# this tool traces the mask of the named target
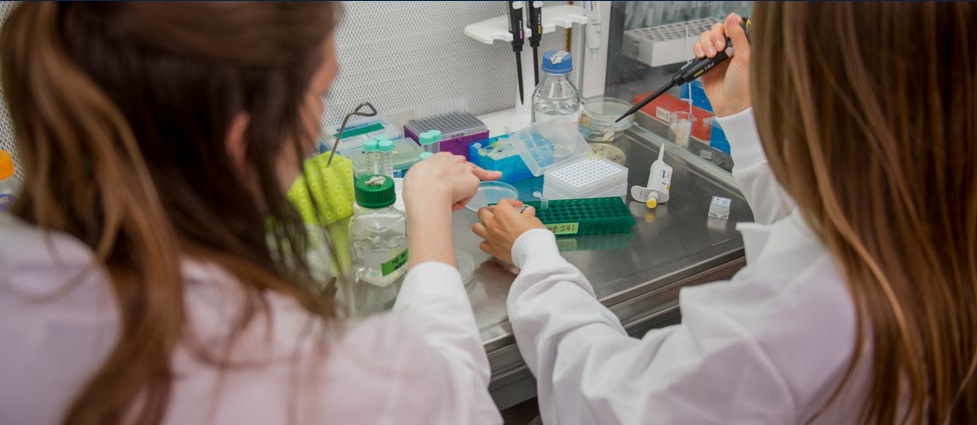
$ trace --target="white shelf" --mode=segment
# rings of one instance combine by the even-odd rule
[[[586,25],[588,21],[586,10],[578,6],[564,5],[544,7],[541,11],[543,34],[554,32],[557,27],[570,28],[574,23]],[[506,15],[467,25],[463,31],[466,35],[482,43],[491,44],[496,40],[500,40],[504,42],[510,42],[514,39],[509,31],[509,17]],[[528,25],[524,30],[527,45],[530,32]]]

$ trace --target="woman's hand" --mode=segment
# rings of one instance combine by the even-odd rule
[[[734,53],[731,59],[722,63],[700,77],[705,92],[717,116],[727,116],[743,111],[751,106],[749,74],[750,50],[749,42],[743,29],[740,25],[743,21],[741,17],[731,13],[724,22],[714,24],[712,29],[701,34],[700,41],[694,44],[693,50],[697,58],[712,57],[727,48],[725,40],[728,36],[734,47]]]
[[[543,224],[535,215],[535,211],[531,206],[521,212],[517,209],[524,205],[519,201],[503,199],[496,206],[483,208],[478,211],[479,222],[474,224],[472,228],[473,232],[484,240],[480,245],[480,249],[486,253],[506,262],[512,263],[511,252],[513,244],[519,236],[529,230],[537,228],[546,228]]]
[[[426,262],[433,261],[441,262],[456,267],[451,212],[465,206],[478,189],[480,180],[495,180],[501,177],[501,173],[496,171],[486,171],[466,161],[464,157],[444,152],[430,157],[413,165],[405,177],[403,195],[408,214],[409,254],[409,267]]]
[[[450,205],[452,211],[462,208],[475,194],[481,180],[496,180],[501,177],[501,172],[484,170],[466,161],[464,157],[445,152],[441,152],[413,165],[405,177],[403,197],[409,213],[418,210],[434,207],[439,208]]]

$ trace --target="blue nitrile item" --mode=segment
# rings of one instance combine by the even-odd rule
[[[498,181],[513,183],[533,177],[523,160],[508,141],[508,135],[501,135],[473,143],[470,147],[470,162],[486,170],[501,171],[503,176]]]
[[[543,57],[542,70],[547,73],[555,75],[562,75],[570,73],[573,69],[572,62],[573,57],[571,53],[565,51],[555,50],[544,52]],[[557,56],[557,62],[553,63],[554,57]]]
[[[689,99],[689,87],[691,86],[692,97],[691,95],[693,105],[709,112],[713,112],[711,105],[704,91],[701,81],[696,80],[689,84],[683,84],[681,87],[680,99]]]
[[[731,151],[730,146],[724,132],[717,120],[713,120],[710,138],[709,146],[730,155]]]

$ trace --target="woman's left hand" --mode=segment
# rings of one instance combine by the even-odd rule
[[[472,228],[473,232],[484,240],[480,245],[480,249],[484,252],[508,263],[512,264],[511,251],[514,243],[523,233],[536,228],[546,228],[543,224],[535,215],[535,209],[529,207],[522,209],[523,203],[516,200],[502,199],[495,206],[482,208],[478,212],[479,222],[474,224]]]

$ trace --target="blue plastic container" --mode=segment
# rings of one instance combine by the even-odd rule
[[[709,144],[714,149],[730,154],[731,148],[723,130],[717,120],[713,120]]]
[[[692,102],[694,106],[701,108],[711,113],[713,112],[711,105],[704,91],[702,84],[698,79],[689,84],[685,84],[681,85],[681,89],[680,98],[685,99],[689,99],[689,88],[691,85],[692,95]]]
[[[513,183],[534,177],[520,156],[511,144],[506,142],[508,135],[503,135],[482,140],[471,144],[469,158],[472,163],[484,169],[503,172],[500,182]]]

